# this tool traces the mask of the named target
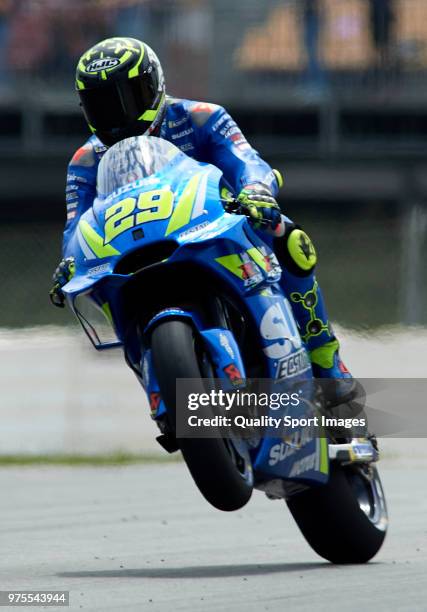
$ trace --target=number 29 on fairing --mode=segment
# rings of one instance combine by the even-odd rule
[[[132,227],[153,221],[164,220],[169,218],[173,211],[174,195],[172,191],[165,189],[160,189],[141,193],[138,198],[129,197],[119,201],[109,207],[105,213],[105,225],[104,229],[105,235],[105,244],[109,243],[123,232],[132,228]]]

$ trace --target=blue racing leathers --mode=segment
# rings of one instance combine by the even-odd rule
[[[276,197],[278,190],[277,179],[271,168],[250,145],[233,119],[221,106],[187,100],[168,98],[164,118],[157,135],[173,143],[183,152],[199,161],[213,164],[221,170],[227,183],[236,196],[248,185],[262,184]],[[285,236],[274,240],[275,251],[284,269],[282,277],[283,288],[292,306],[303,337],[310,351],[323,345],[333,338],[322,297],[313,273],[316,260],[314,248],[306,234],[286,218],[287,230]],[[63,241],[63,257],[69,256],[67,248],[68,242],[81,215],[91,206],[96,195],[96,181],[98,165],[107,148],[96,136],[92,136],[74,155],[69,165],[66,190],[67,218]]]

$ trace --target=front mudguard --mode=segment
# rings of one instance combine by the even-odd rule
[[[158,385],[152,361],[151,348],[151,334],[155,327],[164,321],[177,319],[186,321],[190,323],[202,341],[214,370],[214,377],[221,380],[221,386],[223,390],[230,390],[245,385],[246,373],[239,347],[231,330],[223,328],[205,328],[197,315],[193,312],[174,307],[165,309],[156,314],[149,322],[143,332],[144,344],[147,348],[142,357],[142,368],[144,384],[150,400],[151,414],[152,418],[157,419],[165,414],[166,409],[160,397]]]

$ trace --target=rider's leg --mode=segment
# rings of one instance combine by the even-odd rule
[[[339,353],[339,343],[332,329],[321,290],[314,274],[317,257],[316,252],[309,236],[289,219],[285,218],[286,231],[282,237],[274,239],[273,248],[283,269],[282,277],[280,283],[283,290],[290,303],[303,339],[307,346],[312,364],[314,375],[320,378],[350,378],[351,376],[341,359]]]

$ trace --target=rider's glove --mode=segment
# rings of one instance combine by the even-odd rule
[[[49,293],[49,296],[52,304],[60,308],[64,307],[65,298],[61,288],[71,280],[75,273],[75,262],[74,257],[69,257],[65,259],[62,259],[55,271],[52,278],[53,282],[53,285]]]
[[[259,227],[263,225],[268,225],[274,230],[281,222],[281,214],[279,206],[277,202],[267,187],[261,184],[253,184],[245,187],[240,193],[237,199],[241,206],[247,209],[250,216],[254,223],[255,227]]]

